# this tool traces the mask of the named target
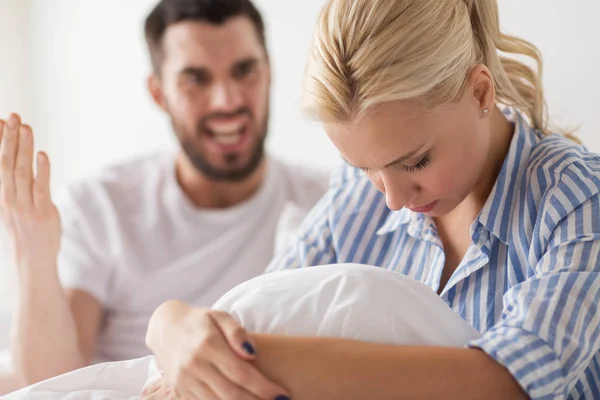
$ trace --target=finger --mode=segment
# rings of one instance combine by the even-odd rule
[[[14,174],[16,193],[16,200],[20,208],[27,210],[33,209],[33,197],[32,193],[33,181],[33,134],[31,128],[26,125],[21,125],[19,132],[18,148]]]
[[[3,133],[5,125],[5,121],[1,119],[0,120],[0,150],[1,152],[2,145],[2,141]],[[0,175],[0,187],[2,184],[2,179]],[[1,191],[1,187],[0,189]]]
[[[207,385],[201,382],[197,382],[196,384],[192,386],[186,391],[184,396],[180,396],[181,399],[200,400],[215,400],[228,399],[226,398],[218,397]]]
[[[256,355],[256,350],[254,345],[245,329],[228,313],[213,311],[209,315],[218,327],[230,346],[237,355],[247,360],[253,360]]]
[[[226,345],[213,344],[215,345],[206,348],[204,356],[211,361],[218,372],[231,383],[245,389],[249,393],[261,399],[267,399],[284,398],[289,397],[285,389],[269,380],[254,366],[248,360],[242,360]],[[207,382],[203,377],[203,381]]]
[[[234,384],[223,376],[214,366],[210,366],[203,370],[201,378],[208,388],[217,395],[219,399],[228,399],[251,400],[258,400],[258,398],[244,388]]]
[[[180,398],[176,394],[174,390],[171,389],[168,384],[164,378],[159,378],[146,385],[145,386],[139,399],[142,400],[168,400]]]
[[[16,155],[20,120],[18,116],[14,114],[12,114],[5,125],[3,132],[2,146],[0,150],[0,174],[2,182],[2,199],[7,205],[12,206],[16,200],[14,176],[14,170]]]
[[[34,181],[33,188],[33,198],[35,206],[39,211],[44,210],[51,206],[52,204],[50,189],[50,162],[47,154],[43,152],[39,152],[37,156],[37,174]]]
[[[142,399],[148,396],[150,396],[154,394],[160,390],[164,384],[164,378],[160,378],[155,380],[150,383],[145,385],[141,394]]]

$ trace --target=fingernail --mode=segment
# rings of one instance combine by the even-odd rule
[[[256,354],[256,352],[254,348],[250,342],[244,342],[243,344],[243,348],[246,352],[247,353],[252,356]]]
[[[282,396],[284,395],[280,396],[279,396],[274,399],[276,400],[290,400],[290,398],[286,396]]]
[[[7,122],[9,127],[9,128],[13,129],[16,128],[17,124],[18,124],[18,120],[15,114],[11,114]]]
[[[22,128],[20,131],[20,136],[19,136],[21,141],[25,141],[25,140],[29,139],[29,129],[22,127]]]

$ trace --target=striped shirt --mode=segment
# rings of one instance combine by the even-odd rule
[[[508,369],[532,399],[599,399],[600,395],[600,249],[600,158],[558,134],[545,136],[533,128],[516,112],[513,117],[515,130],[507,156],[489,198],[471,227],[472,244],[440,295],[453,310],[482,333],[482,338],[470,343],[470,347],[480,348]],[[438,291],[445,261],[443,246],[432,218],[406,209],[394,212],[387,208],[384,195],[377,191],[364,174],[345,165],[332,176],[330,190],[303,222],[297,237],[272,262],[267,271],[337,263],[362,263],[393,270],[413,278]]]

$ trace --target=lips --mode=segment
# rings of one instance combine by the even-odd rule
[[[237,122],[227,122],[229,123],[214,124],[211,126],[206,128],[206,132],[210,135],[215,142],[224,146],[230,146],[235,145],[242,141],[243,137],[244,129],[244,124]]]
[[[434,209],[437,204],[437,201],[433,202],[424,206],[419,207],[409,208],[412,211],[418,213],[426,213],[430,212]]]
[[[225,149],[231,149],[239,145],[243,142],[246,135],[248,123],[247,118],[229,118],[227,119],[216,119],[207,121],[204,126],[204,130],[213,143]]]

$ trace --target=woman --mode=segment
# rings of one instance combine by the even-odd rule
[[[433,399],[599,398],[600,303],[600,209],[600,159],[571,140],[549,132],[540,75],[512,56],[529,55],[541,67],[541,59],[534,45],[500,33],[496,0],[329,0],[318,22],[307,68],[303,104],[307,114],[321,121],[329,137],[349,164],[333,178],[330,191],[304,223],[299,236],[272,264],[272,269],[352,262],[376,265],[407,275],[430,286],[455,311],[483,334],[466,348],[447,348],[379,345],[340,339],[282,337],[247,334],[228,314],[192,308],[176,301],[164,304],[153,316],[146,340],[155,353],[174,392],[190,398],[211,399],[247,398],[342,399]],[[499,105],[508,106],[512,113],[502,113]]]

